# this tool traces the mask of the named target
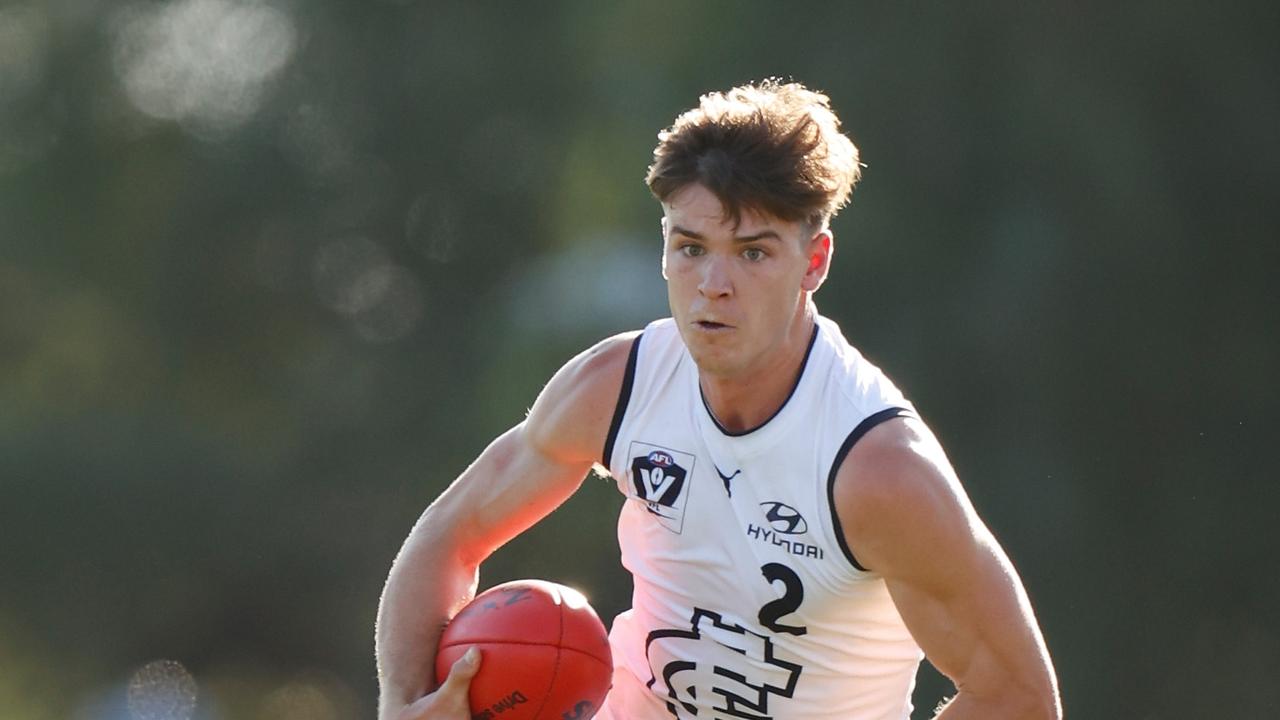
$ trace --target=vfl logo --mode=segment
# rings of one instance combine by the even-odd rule
[[[633,467],[638,478],[636,483],[638,492],[648,500],[668,507],[673,506],[682,488],[686,474],[684,469],[675,464],[674,458],[666,451],[654,450],[643,461],[636,457]]]
[[[796,509],[784,503],[773,501],[760,503],[761,508],[764,509],[766,519],[775,531],[782,534],[795,535],[807,532],[807,523]]]
[[[647,510],[666,528],[678,534],[682,531],[684,510],[688,495],[688,484],[695,458],[692,454],[672,450],[647,443],[633,442],[630,449],[631,463],[631,484],[634,490],[634,498],[644,503]]]

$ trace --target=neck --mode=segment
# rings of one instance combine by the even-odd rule
[[[790,397],[803,367],[816,322],[816,309],[810,300],[802,306],[781,345],[768,361],[744,374],[726,377],[703,373],[699,374],[700,386],[708,407],[721,427],[730,432],[743,432],[760,426],[776,414]]]

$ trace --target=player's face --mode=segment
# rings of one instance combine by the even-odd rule
[[[725,216],[719,199],[703,186],[695,183],[680,190],[665,203],[663,268],[671,310],[687,347],[701,371],[726,377],[746,376],[767,370],[795,352],[794,344],[806,345],[809,339],[804,316],[808,293],[816,290],[825,277],[830,257],[830,234],[814,231],[805,223],[784,221],[772,216],[744,209],[738,226]]]

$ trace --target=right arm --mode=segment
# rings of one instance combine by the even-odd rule
[[[633,335],[611,337],[568,362],[543,389],[525,420],[496,439],[419,518],[393,563],[379,606],[376,634],[376,652],[380,685],[379,712],[380,720],[410,720],[445,717],[445,699],[427,695],[434,689],[434,658],[444,625],[476,595],[479,564],[498,548],[554,510],[578,488],[602,450],[618,398]],[[464,712],[455,717],[466,718],[464,691],[461,700]],[[448,697],[451,709],[459,701]]]

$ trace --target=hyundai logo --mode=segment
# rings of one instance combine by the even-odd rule
[[[766,518],[772,528],[779,533],[792,535],[806,533],[808,524],[796,509],[784,503],[773,501],[759,503],[765,514]]]

